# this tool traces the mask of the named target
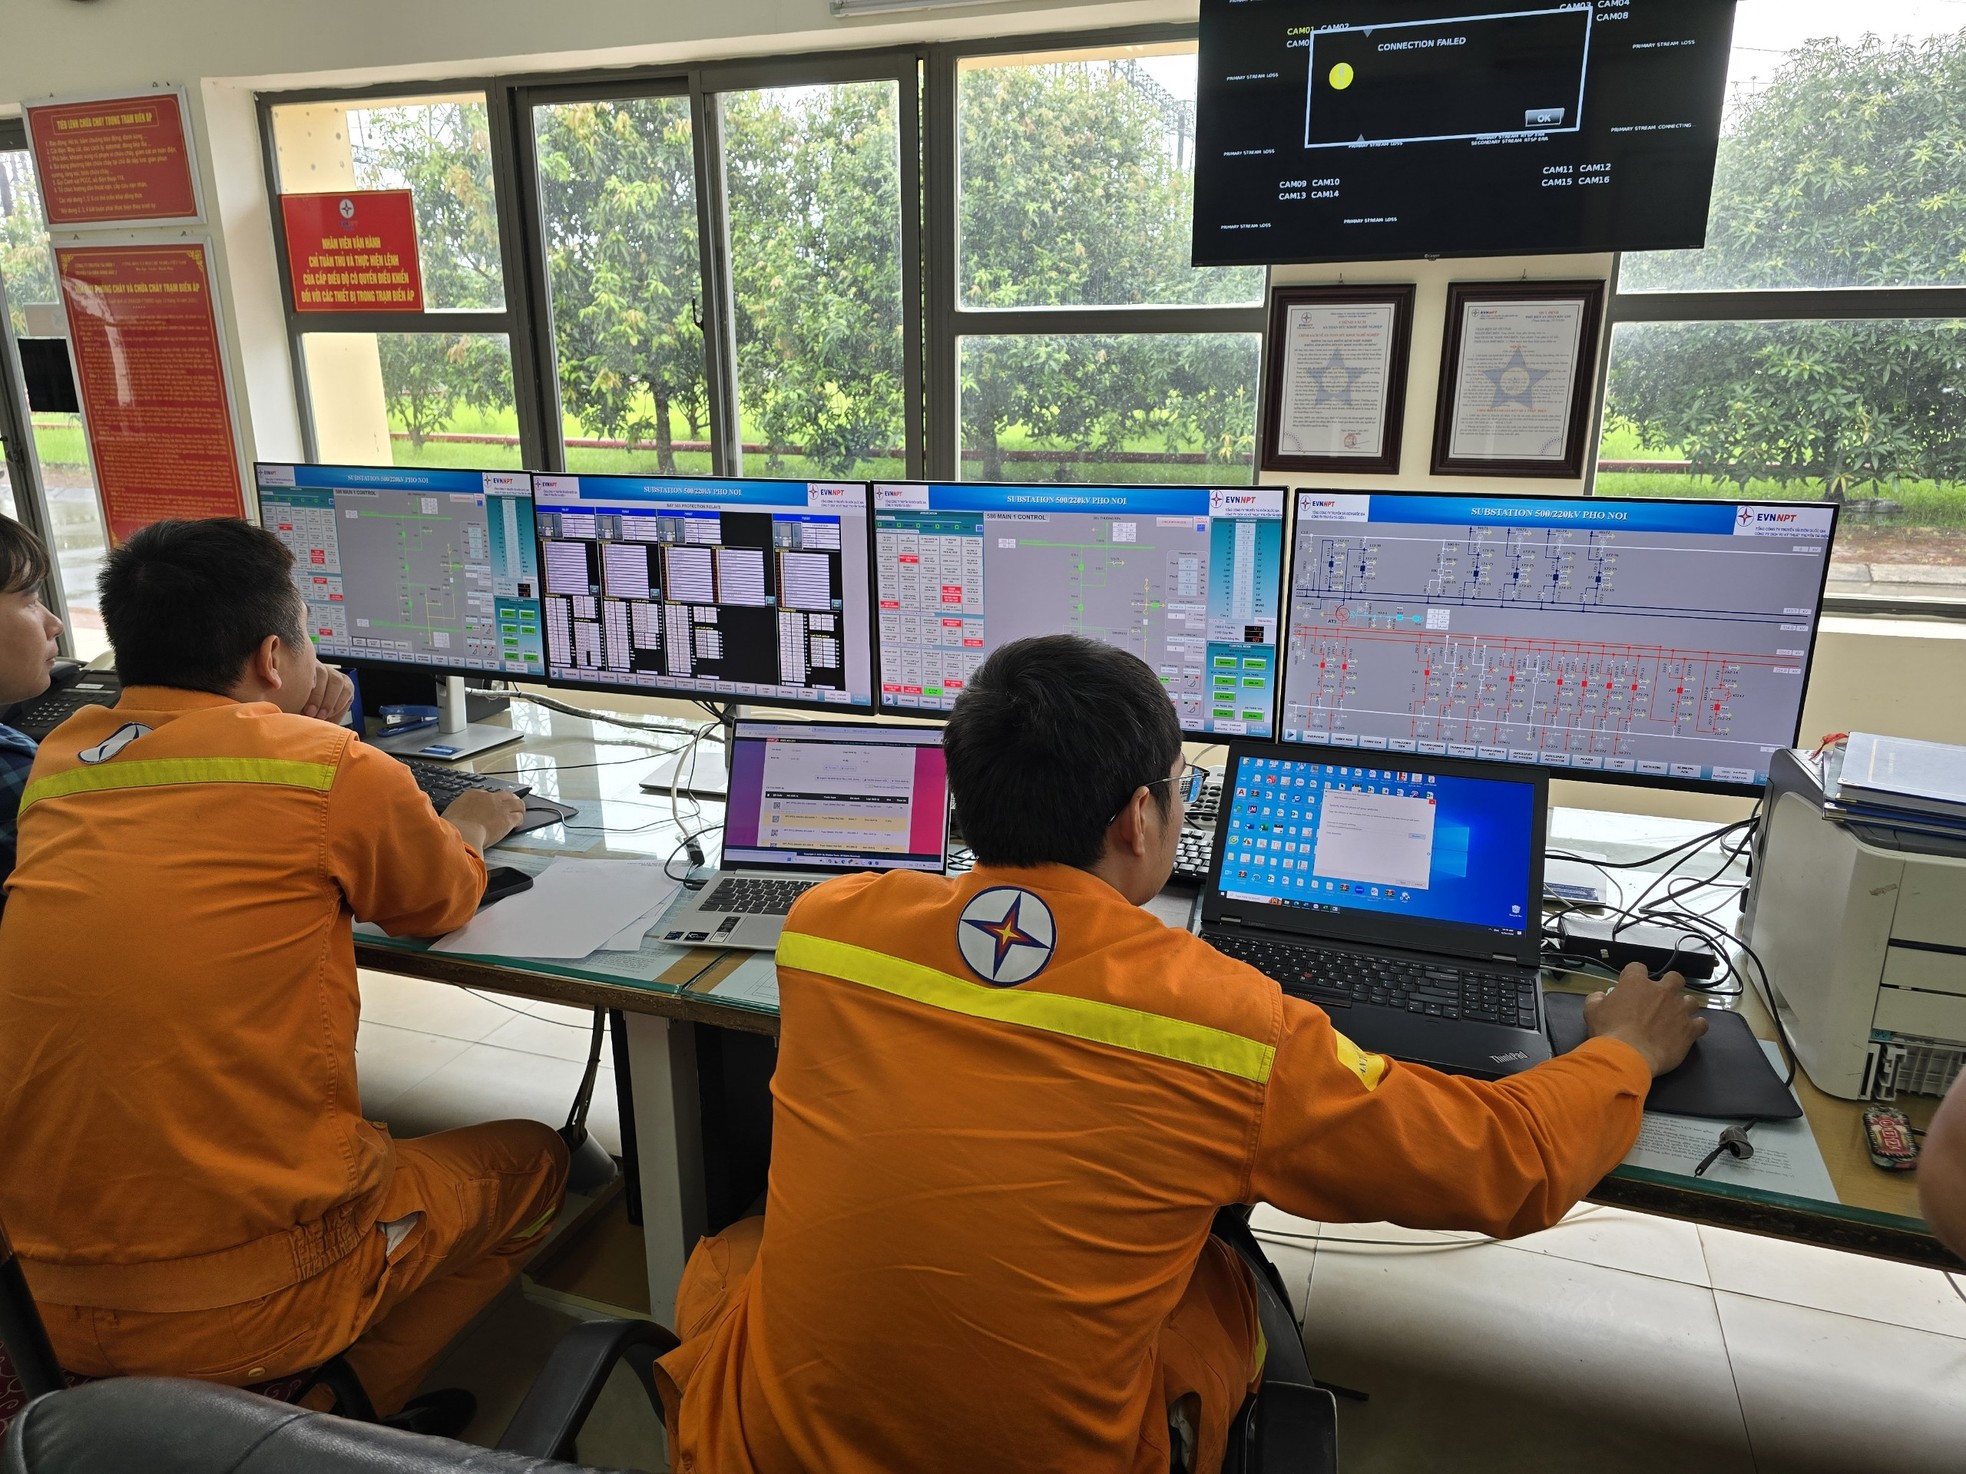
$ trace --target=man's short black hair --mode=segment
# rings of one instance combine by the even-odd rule
[[[239,680],[246,661],[269,635],[296,645],[307,640],[304,604],[291,580],[292,554],[275,534],[239,519],[163,520],[139,530],[109,556],[99,579],[102,615],[123,685],[152,685],[227,694]]]
[[[1060,635],[1017,640],[994,651],[973,674],[952,712],[943,738],[948,774],[962,835],[981,864],[1018,867],[1055,862],[1086,869],[1102,856],[1107,825],[1138,788],[1167,778],[1182,748],[1182,734],[1171,699],[1151,669],[1133,654],[1080,637]],[[1165,816],[1172,804],[1171,785],[1162,782],[1150,789]]]
[[[51,566],[45,546],[33,532],[12,518],[0,514],[0,593],[16,594],[39,590],[48,576]]]

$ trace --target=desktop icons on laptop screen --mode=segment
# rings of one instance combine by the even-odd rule
[[[1469,927],[1518,938],[1541,919],[1530,890],[1538,832],[1536,783],[1444,772],[1437,763],[1372,758],[1361,764],[1238,753],[1224,789],[1217,889],[1224,900],[1274,905],[1335,916],[1358,915]]]

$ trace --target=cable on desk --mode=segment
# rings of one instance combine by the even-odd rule
[[[691,730],[686,726],[678,725],[676,719],[636,719],[602,711],[580,707],[527,690],[511,689],[466,688],[466,696],[502,697],[525,702],[567,715],[628,730],[649,731],[681,736]]]

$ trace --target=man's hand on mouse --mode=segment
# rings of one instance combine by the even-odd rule
[[[504,838],[522,821],[525,811],[523,801],[515,794],[508,791],[468,788],[458,794],[443,810],[441,817],[453,826],[472,847],[480,852]]]
[[[1640,962],[1627,965],[1611,990],[1590,995],[1583,1008],[1588,1035],[1620,1039],[1638,1051],[1656,1077],[1676,1068],[1685,1058],[1693,1043],[1709,1029],[1701,999],[1683,997],[1684,977],[1670,970],[1655,982]]]

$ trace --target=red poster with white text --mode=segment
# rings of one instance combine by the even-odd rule
[[[412,191],[403,189],[281,195],[292,295],[296,312],[375,311],[420,312],[424,309]]]
[[[243,489],[225,382],[205,247],[196,245],[60,247],[54,253],[106,527],[114,545],[156,519],[244,516]]]
[[[114,222],[191,222],[201,217],[180,96],[170,91],[123,98],[29,105],[24,110],[48,223],[54,229]]]

